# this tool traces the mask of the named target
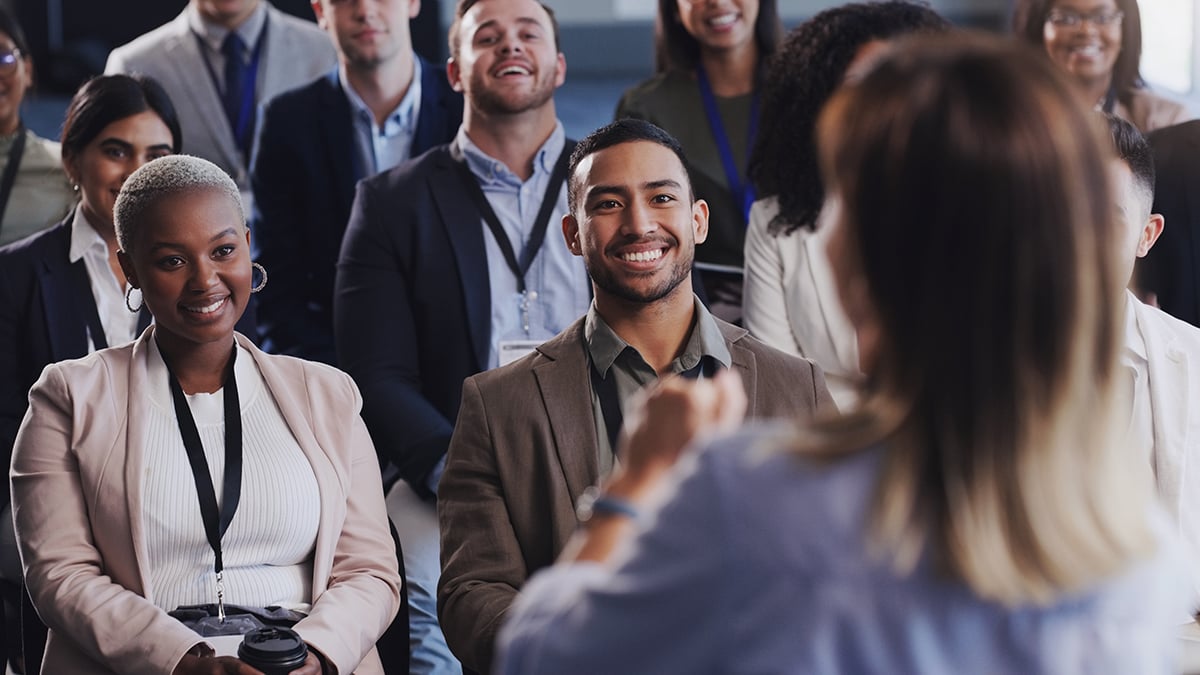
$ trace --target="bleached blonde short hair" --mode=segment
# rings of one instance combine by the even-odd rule
[[[176,154],[155,159],[136,170],[123,184],[114,205],[114,224],[120,249],[129,253],[146,213],[163,199],[181,194],[205,191],[214,191],[226,195],[237,208],[239,214],[243,213],[240,191],[231,177],[216,165],[202,158],[181,154]],[[245,221],[242,217],[241,222],[245,228]]]

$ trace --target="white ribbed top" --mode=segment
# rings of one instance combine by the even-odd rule
[[[256,606],[280,605],[306,611],[311,601],[312,561],[320,514],[318,486],[310,464],[284,420],[250,353],[239,345],[235,368],[243,425],[243,472],[240,505],[222,540],[226,603]],[[142,487],[142,512],[149,571],[147,595],[156,605],[168,611],[182,605],[216,602],[214,555],[205,534],[194,480],[176,420],[165,365],[153,339],[147,350],[150,405]],[[224,441],[223,391],[188,396],[214,483],[219,505],[223,503]]]

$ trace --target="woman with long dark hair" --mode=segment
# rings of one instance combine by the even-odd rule
[[[696,249],[697,268],[714,312],[723,319],[740,319],[744,231],[755,192],[746,175],[747,159],[758,129],[761,77],[768,59],[776,50],[783,33],[776,0],[659,0],[655,34],[658,74],[626,91],[617,107],[616,118],[633,117],[650,121],[677,137],[685,151],[696,196],[708,201],[710,212],[709,239]]]

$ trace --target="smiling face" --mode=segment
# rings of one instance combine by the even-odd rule
[[[687,283],[693,264],[695,245],[705,240],[708,226],[708,209],[705,201],[693,201],[687,172],[673,151],[655,142],[635,141],[618,144],[595,152],[580,161],[571,180],[576,182],[579,202],[573,213],[564,217],[563,227],[568,246],[576,255],[581,255],[594,284],[598,305],[611,298],[645,305],[676,294],[686,294],[690,302],[691,287]]]
[[[449,61],[447,71],[452,88],[464,94],[472,108],[487,114],[516,114],[540,108],[551,102],[554,90],[565,80],[565,60],[554,43],[554,30],[549,15],[536,0],[484,0],[474,4],[457,23],[457,54]]]
[[[72,182],[80,185],[81,205],[90,224],[97,228],[113,229],[113,206],[122,184],[137,168],[156,158],[172,154],[173,138],[169,128],[155,112],[147,111],[113,122],[106,127],[77,155],[66,158],[65,167]]]
[[[229,340],[250,296],[252,270],[249,245],[249,232],[245,226],[241,207],[225,194],[211,188],[166,196],[144,213],[129,254],[122,253],[120,260],[130,284],[141,289],[145,304],[155,317],[157,339],[175,354],[178,345],[197,345]]]
[[[0,63],[0,133],[9,134],[16,130],[20,121],[20,105],[28,88],[32,85],[32,62],[27,54],[15,54],[17,47],[9,35],[0,32],[0,52],[15,57],[15,61],[10,65]]]
[[[679,19],[686,31],[698,41],[702,49],[720,51],[742,47],[753,42],[755,25],[758,17],[759,0],[676,0]]]
[[[330,34],[344,63],[349,67],[370,69],[390,61],[407,51],[411,51],[411,37],[409,29],[409,20],[415,17],[420,9],[420,0],[317,0],[311,3],[319,25]]]
[[[1105,25],[1099,25],[1094,17],[1111,16],[1119,10],[1115,0],[1059,0],[1052,7],[1044,26],[1043,37],[1046,50],[1052,60],[1086,86],[1106,85],[1111,79],[1114,67],[1122,46],[1122,21],[1112,21]],[[1061,25],[1052,20],[1057,14],[1089,17],[1089,19],[1073,26]]]

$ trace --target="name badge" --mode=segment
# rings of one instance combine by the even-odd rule
[[[499,342],[498,356],[499,366],[504,366],[523,357],[533,351],[538,345],[542,344],[542,340],[503,340]]]

